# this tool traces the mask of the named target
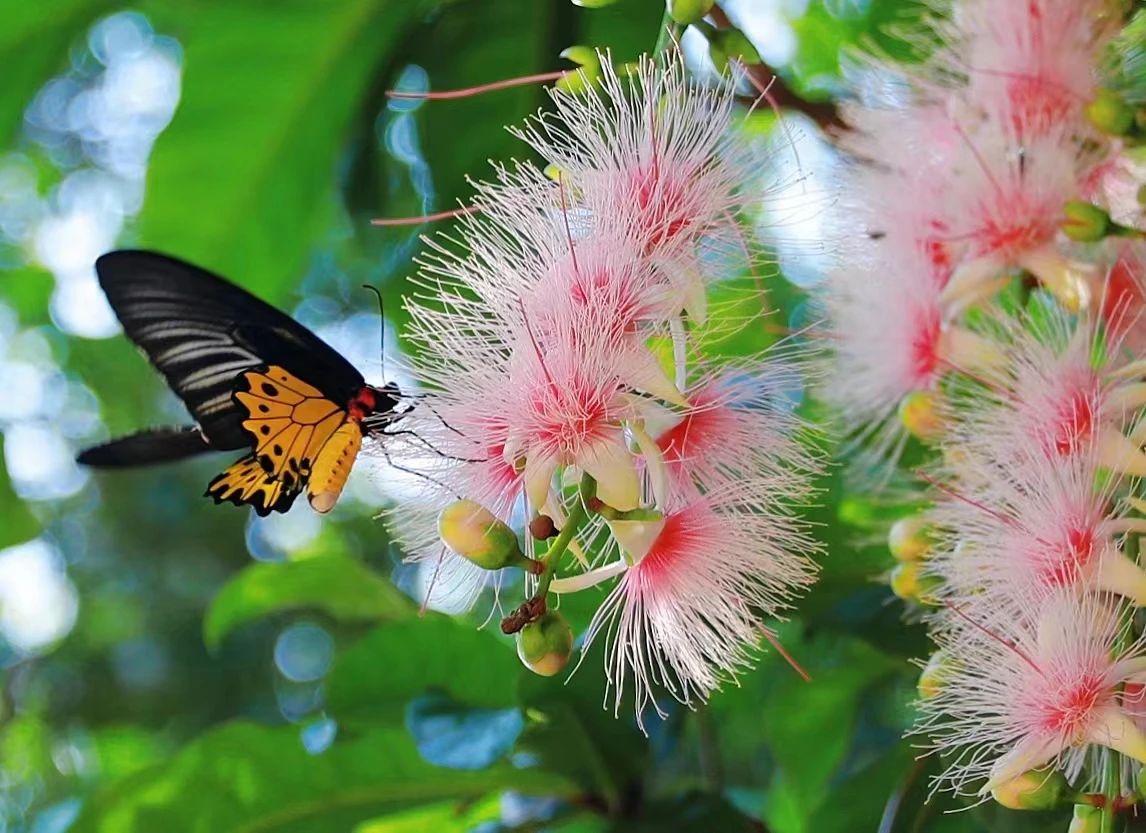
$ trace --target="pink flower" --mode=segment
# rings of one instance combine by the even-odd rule
[[[707,88],[689,79],[679,52],[666,54],[663,65],[643,57],[635,72],[622,79],[613,68],[607,54],[603,56],[600,84],[576,95],[552,89],[554,113],[539,116],[516,133],[558,170],[567,203],[587,210],[591,226],[611,235],[620,232],[635,237],[645,255],[678,281],[702,271],[696,259],[699,247],[742,246],[744,239],[735,216],[763,196],[759,189],[760,159],[734,132],[734,89],[730,83]]]
[[[797,590],[813,581],[815,564],[809,557],[816,549],[801,525],[780,507],[784,484],[777,478],[731,481],[671,512],[642,532],[640,547],[632,547],[626,556],[632,563],[594,617],[586,638],[586,647],[604,631],[609,642],[605,661],[615,709],[619,709],[627,686],[632,684],[638,721],[650,702],[659,713],[652,686],[661,686],[682,703],[693,704],[749,666],[767,620],[789,605]]]
[[[939,495],[938,505],[927,516],[946,535],[926,565],[926,571],[942,579],[938,593],[983,622],[1027,616],[1027,600],[1045,596],[1060,588],[1118,593],[1139,605],[1146,604],[1146,572],[1120,550],[1119,541],[1126,532],[1146,531],[1146,522],[1130,518],[1116,502],[1119,489],[1125,485],[1120,478],[1107,479],[1100,487],[1093,455],[1080,454],[1040,466],[1015,467],[1011,458],[983,459],[956,444],[948,449],[953,486]]]
[[[1048,460],[1084,453],[1093,454],[1096,464],[1122,474],[1146,476],[1146,457],[1133,433],[1146,402],[1146,391],[1136,378],[1119,341],[1085,318],[1076,320],[1062,312],[1047,308],[1040,321],[1028,315],[1015,320],[998,319],[1000,341],[1004,342],[1010,362],[1006,373],[988,375],[991,391],[968,399],[959,440],[987,460],[1026,460],[1037,466]],[[1132,428],[1129,438],[1123,431]]]
[[[1098,596],[1059,593],[1042,601],[1034,618],[1002,619],[985,628],[969,618],[940,637],[941,646],[951,658],[944,669],[935,695],[918,702],[924,717],[916,731],[930,734],[933,748],[951,760],[949,768],[937,779],[936,786],[982,795],[1029,770],[1051,764],[1076,781],[1092,746],[1104,746],[1146,764],[1146,735],[1134,724],[1141,706],[1118,696],[1120,683],[1140,680],[1146,671],[1142,640],[1121,642],[1129,624]]]
[[[949,39],[938,59],[966,78],[968,100],[1016,137],[1028,140],[1055,130],[1083,131],[1082,107],[1092,98],[1098,82],[1095,68],[1105,41],[1115,30],[1102,0],[1029,0],[1001,3],[990,0],[966,0],[956,5],[952,24],[943,30]]]
[[[796,366],[779,356],[768,363],[759,359],[745,363],[744,368],[726,368],[706,374],[686,391],[688,409],[682,412],[667,412],[658,420],[664,425],[656,430],[655,440],[665,463],[673,500],[691,500],[726,481],[766,475],[781,477],[786,473],[789,487],[798,487],[790,476],[794,470],[816,471],[816,460],[809,445],[800,446],[801,425],[784,400],[792,386],[800,384]],[[794,500],[806,496],[799,492],[788,496]]]
[[[1080,178],[1096,160],[1080,153],[1074,138],[1056,131],[1016,146],[995,124],[989,124],[966,136],[964,152],[957,161],[951,197],[951,237],[966,243],[966,254],[943,293],[944,302],[964,307],[992,294],[1008,280],[1007,269],[1021,268],[1030,272],[1067,307],[1074,312],[1091,304],[1094,270],[1087,264],[1069,258],[1057,247],[1056,238],[1062,220],[1064,202],[1078,196]]]

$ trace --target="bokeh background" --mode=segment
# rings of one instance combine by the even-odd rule
[[[382,317],[364,282],[384,291],[386,353],[392,368],[403,350],[401,304],[421,235],[439,227],[373,228],[370,218],[418,215],[455,207],[489,163],[526,153],[504,130],[544,104],[543,90],[529,86],[453,102],[388,101],[387,89],[447,89],[564,67],[557,53],[574,43],[610,48],[618,62],[653,48],[663,16],[662,0],[624,0],[597,10],[555,0],[152,0],[128,7],[108,0],[0,0],[0,705],[0,831],[396,832],[401,831],[885,831],[1039,829],[1039,819],[983,807],[951,815],[943,803],[924,804],[931,764],[903,739],[924,635],[877,577],[893,563],[879,539],[885,509],[842,494],[835,472],[814,515],[829,551],[821,581],[780,636],[815,681],[806,684],[775,655],[697,712],[675,706],[642,737],[629,715],[603,712],[600,660],[591,655],[571,681],[531,677],[494,625],[479,630],[491,603],[466,616],[417,612],[425,577],[405,565],[374,515],[402,495],[402,482],[364,460],[335,512],[321,521],[302,501],[289,515],[264,519],[199,497],[222,457],[128,473],[94,474],[73,464],[75,450],[112,434],[185,419],[182,407],[124,338],[94,279],[93,260],[117,246],[157,248],[223,273],[318,331],[376,382],[382,381]],[[832,101],[856,45],[908,51],[895,35],[919,10],[904,0],[729,0],[724,6],[793,90],[812,100]],[[814,123],[793,112],[785,122],[801,153],[797,164],[766,112],[744,123],[777,147],[777,182],[787,180],[801,209],[772,219],[781,269],[767,279],[778,325],[797,324],[833,233],[817,220],[815,206],[830,198],[831,154]],[[722,350],[755,350],[770,337],[766,328],[732,339]],[[686,40],[688,58],[700,77],[712,71],[702,45]],[[581,628],[599,596],[565,611]]]

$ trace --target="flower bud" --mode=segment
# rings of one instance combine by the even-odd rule
[[[1096,242],[1105,238],[1109,232],[1111,227],[1110,217],[1106,211],[1091,203],[1078,200],[1068,200],[1064,206],[1064,220],[1061,226],[1063,233],[1071,239],[1080,242]]]
[[[931,443],[938,439],[943,432],[944,426],[940,412],[938,395],[929,391],[915,391],[908,394],[901,400],[898,411],[900,420],[909,433],[925,443]]]
[[[1085,114],[1088,120],[1097,128],[1106,134],[1118,136],[1125,135],[1131,131],[1135,123],[1135,112],[1120,95],[1109,89],[1100,89],[1095,99],[1085,106]]]
[[[1103,816],[1101,808],[1086,804],[1076,804],[1073,809],[1072,819],[1066,833],[1101,833],[1103,826]]]
[[[933,592],[939,586],[940,580],[935,576],[922,574],[920,563],[904,563],[897,564],[890,574],[890,587],[896,596],[906,601],[911,601],[923,604],[934,604]]]
[[[694,24],[704,18],[711,10],[715,4],[715,0],[666,0],[668,14],[677,24],[684,25]]]
[[[529,527],[530,536],[538,540],[546,540],[557,535],[557,530],[554,521],[549,515],[541,514],[531,520]]]
[[[943,685],[946,681],[951,665],[951,658],[944,650],[939,649],[932,654],[920,675],[917,684],[917,692],[921,700],[928,700],[938,695],[941,691]]]
[[[531,560],[526,558],[521,550],[515,533],[511,528],[478,503],[468,500],[459,500],[449,505],[440,512],[438,519],[438,529],[441,539],[451,550],[483,568],[492,570],[510,566],[529,567]]]
[[[1062,805],[1072,793],[1070,786],[1061,772],[1057,770],[1039,769],[1028,771],[992,789],[991,794],[998,803],[1007,808],[1014,810],[1050,810]]]
[[[550,611],[544,614],[538,619],[522,628],[517,637],[518,656],[524,664],[535,673],[542,676],[553,676],[566,667],[572,653],[573,637],[571,628],[567,621],[560,613]]]
[[[555,85],[560,91],[571,94],[576,94],[582,92],[597,81],[601,74],[600,54],[592,47],[581,45],[573,45],[563,50],[558,56],[578,65],[578,70],[569,72],[557,81]]]
[[[933,538],[926,514],[921,513],[900,519],[893,524],[888,533],[888,545],[893,557],[902,562],[914,562],[924,559],[932,546]]]

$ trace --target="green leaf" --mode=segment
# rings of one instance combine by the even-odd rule
[[[204,619],[204,641],[209,648],[215,648],[231,632],[242,625],[273,613],[303,608],[317,609],[339,621],[350,622],[390,621],[404,618],[412,614],[415,608],[412,602],[384,578],[353,559],[341,556],[322,556],[297,561],[252,564],[233,577],[216,595]]]
[[[66,66],[69,45],[99,13],[110,5],[102,0],[55,0],[51,2],[5,3],[0,34],[0,64],[3,68],[4,81],[0,86],[0,148],[9,146],[21,125],[24,111],[36,92],[54,74]]]
[[[468,833],[483,823],[499,822],[501,818],[500,798],[493,795],[464,808],[453,802],[441,803],[409,810],[366,822],[355,828],[354,833],[424,833],[429,830],[435,833]]]
[[[361,640],[337,658],[329,678],[328,707],[333,716],[340,721],[356,722],[393,719],[400,715],[408,702],[434,688],[443,690],[459,702],[477,707],[502,708],[513,704],[516,680],[521,666],[509,644],[490,633],[444,617],[431,615],[419,619],[382,626]]]
[[[40,524],[24,502],[18,498],[13,489],[6,470],[2,446],[4,438],[0,435],[0,549],[8,547],[34,538],[40,532]]]
[[[237,278],[259,295],[273,299],[288,285],[283,278],[299,274],[310,248],[318,220],[328,216],[333,195],[332,180],[347,128],[371,84],[378,83],[392,51],[417,19],[438,4],[429,0],[291,0],[269,4],[255,0],[211,4],[209,15],[194,6],[157,5],[155,16],[167,22],[184,47],[183,97],[174,120],[157,142],[148,175],[148,195],[141,217],[140,233],[145,244],[160,247]]]
[[[587,664],[600,661],[600,651],[593,651],[586,661],[586,667],[567,680],[557,677],[546,678],[527,672],[522,673],[519,690],[519,699],[527,721],[526,728],[518,744],[519,749],[536,756],[547,769],[564,774],[604,801],[611,812],[619,811],[627,797],[639,791],[649,757],[648,741],[637,729],[628,713],[618,717],[602,706],[602,675]]]
[[[353,825],[390,811],[424,804],[479,799],[497,790],[512,789],[528,793],[568,793],[569,785],[559,777],[536,770],[500,766],[469,772],[437,768],[421,760],[405,732],[395,728],[375,730],[350,743],[338,743],[320,755],[308,754],[293,727],[269,728],[246,723],[234,723],[214,730],[187,746],[173,760],[128,778],[96,794],[70,829],[74,833],[152,833],[169,830],[190,833],[324,833],[350,829]]]

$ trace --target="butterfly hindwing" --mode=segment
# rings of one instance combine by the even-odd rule
[[[347,424],[347,410],[326,398],[321,391],[278,365],[244,372],[233,397],[247,415],[242,424],[255,451],[250,457],[240,460],[212,482],[206,492],[218,501],[227,500],[236,503],[249,503],[264,514],[272,510],[285,511],[309,481],[315,463],[332,437]],[[352,429],[360,434],[357,424]]]
[[[300,480],[288,485],[288,481],[269,476],[255,455],[251,454],[237,461],[213,479],[207,487],[206,494],[214,499],[216,503],[230,502],[236,505],[251,505],[260,516],[266,516],[272,511],[285,512],[290,509],[302,486]]]

